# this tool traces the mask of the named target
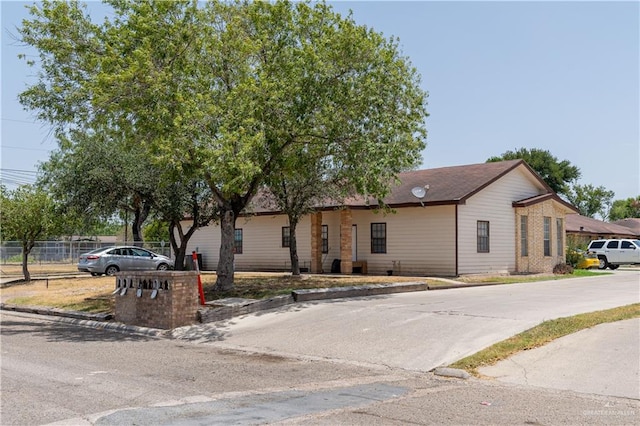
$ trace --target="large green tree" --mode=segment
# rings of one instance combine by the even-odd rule
[[[149,155],[138,147],[134,147],[113,138],[105,138],[101,135],[85,133],[73,132],[72,138],[65,139],[58,150],[53,153],[48,161],[41,165],[42,176],[39,182],[61,203],[70,211],[74,211],[88,222],[110,218],[118,212],[131,219],[131,227],[134,243],[141,244],[143,240],[142,227],[150,214],[156,198],[159,197],[159,181],[162,175],[161,170],[152,161]]]
[[[398,41],[356,24],[351,17],[340,16],[324,3],[210,1],[199,5],[196,1],[160,2],[112,0],[113,17],[95,25],[76,3],[44,2],[41,7],[32,9],[33,18],[22,25],[22,41],[39,49],[42,71],[39,82],[23,93],[21,99],[27,107],[37,110],[39,117],[55,124],[57,133],[68,133],[69,128],[97,132],[147,147],[157,161],[181,171],[199,174],[209,187],[220,214],[221,242],[218,268],[218,289],[233,287],[233,243],[236,218],[270,177],[287,173],[288,158],[306,147],[314,147],[315,156],[343,174],[345,185],[362,194],[382,199],[388,192],[394,176],[416,162],[424,146],[426,94],[420,88],[418,74],[398,48]]]
[[[549,185],[554,192],[567,196],[570,192],[571,183],[577,181],[581,174],[579,168],[572,165],[569,161],[565,160],[560,161],[547,150],[521,148],[514,151],[507,151],[501,155],[489,158],[486,162],[494,162],[508,160],[521,159],[525,160],[530,167],[539,174],[542,179]]]
[[[232,272],[232,245],[235,219],[263,184],[275,176],[289,178],[289,184],[299,176],[291,172],[291,158],[299,160],[298,168],[313,168],[319,161],[330,170],[340,170],[345,179],[345,187],[380,198],[385,196],[394,175],[416,161],[423,146],[426,94],[420,90],[417,73],[400,54],[397,43],[336,14],[327,5],[280,2],[273,4],[257,2],[249,4],[217,4],[206,12],[225,29],[207,37],[214,70],[205,80],[212,78],[219,90],[213,95],[218,105],[223,105],[225,112],[210,130],[216,144],[210,145],[206,156],[218,173],[205,176],[217,196],[222,210],[222,245],[218,270],[220,287]]]
[[[606,220],[615,193],[602,186],[596,187],[590,184],[584,185],[574,184],[567,195],[567,200],[579,210],[581,215],[594,218],[598,214],[602,219]]]
[[[85,222],[93,223],[100,218],[108,218],[117,213],[126,218],[131,218],[131,227],[134,243],[143,243],[142,227],[149,217],[160,218],[166,225],[164,232],[173,249],[176,260],[176,269],[181,270],[189,239],[198,228],[207,224],[213,219],[215,209],[211,197],[202,180],[198,181],[191,172],[178,173],[172,168],[155,161],[145,145],[137,146],[116,141],[112,138],[105,140],[101,137],[85,134],[63,144],[41,167],[43,173],[39,182],[60,200],[67,209],[83,217]],[[183,229],[182,222],[187,214],[192,221],[189,229]]]
[[[28,185],[23,185],[12,191],[7,190],[4,186],[0,187],[0,205],[1,219],[0,234],[3,240],[20,241],[22,248],[22,268],[24,280],[28,282],[31,278],[28,268],[28,262],[29,256],[37,241],[44,240],[52,236],[56,236],[61,230],[64,222],[52,198],[43,189]]]
[[[623,219],[628,218],[640,218],[640,196],[634,197],[636,198],[631,197],[626,199],[618,200],[613,201],[609,214],[609,220],[614,221]]]

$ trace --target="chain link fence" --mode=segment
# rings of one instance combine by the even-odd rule
[[[121,243],[111,243],[96,241],[37,241],[29,256],[29,263],[53,263],[70,264],[77,263],[80,255],[99,248],[125,245]],[[3,241],[0,245],[0,262],[4,265],[22,262],[22,244],[18,241]],[[171,251],[170,244],[166,242],[145,242],[140,246],[156,253],[171,257]]]

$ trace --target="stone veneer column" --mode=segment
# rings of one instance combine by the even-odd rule
[[[319,212],[311,215],[311,259],[310,272],[316,274],[322,273],[322,213]]]
[[[341,242],[340,246],[341,266],[341,274],[352,274],[353,269],[352,256],[352,211],[349,209],[343,209],[340,214],[341,226]]]

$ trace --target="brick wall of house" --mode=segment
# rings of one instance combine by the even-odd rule
[[[199,307],[197,272],[193,271],[180,272],[168,271],[142,271],[138,272],[120,272],[116,276],[115,315],[115,320],[124,324],[163,329],[171,329],[195,323],[197,319],[197,311]],[[158,291],[153,299],[154,290]]]
[[[565,212],[552,200],[545,201],[526,207],[517,207],[515,217],[516,221],[515,225],[516,229],[516,272],[521,273],[551,273],[555,265],[565,262],[565,251],[566,243],[565,238],[564,225]],[[528,216],[528,256],[521,256],[521,217],[525,215]],[[551,256],[545,256],[544,254],[544,217],[551,217]],[[556,221],[559,218],[563,220],[563,227],[561,237],[563,239],[562,250],[558,253],[557,243],[558,235]]]
[[[353,269],[352,254],[352,228],[353,220],[352,211],[349,209],[343,209],[340,213],[340,225],[341,257],[341,274],[351,274]]]
[[[322,272],[322,213],[320,212],[311,215],[311,259],[310,272],[317,274]]]

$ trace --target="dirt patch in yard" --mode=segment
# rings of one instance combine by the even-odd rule
[[[367,285],[374,284],[385,284],[405,282],[425,281],[425,278],[409,277],[372,276],[356,275],[347,276],[333,275],[303,275],[299,277],[294,277],[289,274],[272,274],[236,273],[234,282],[235,290],[228,292],[218,292],[214,291],[215,281],[215,276],[203,275],[203,285],[206,300],[212,300],[231,297],[259,299],[289,293],[295,290],[317,288],[326,288]]]

